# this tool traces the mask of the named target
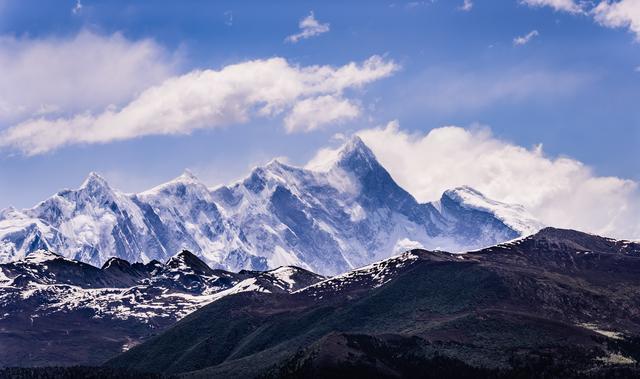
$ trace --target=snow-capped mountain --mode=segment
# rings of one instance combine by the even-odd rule
[[[92,172],[79,189],[62,191],[32,208],[23,210],[10,208],[0,212],[0,263],[20,259],[39,249],[55,251],[67,257],[99,266],[112,256],[132,261],[166,260],[181,249],[190,250],[212,267],[234,271],[242,269],[266,270],[285,265],[295,265],[326,275],[344,272],[412,248],[421,248],[460,251],[484,247],[532,233],[542,226],[521,207],[495,202],[467,186],[446,191],[437,202],[420,203],[398,185],[361,140],[355,136],[341,148],[334,158],[319,169],[307,169],[290,166],[275,160],[264,166],[255,168],[246,179],[226,186],[209,188],[188,172],[169,182],[139,194],[125,194],[113,188],[99,175]]]
[[[166,318],[175,321],[203,305],[229,294],[248,291],[273,292],[291,292],[321,281],[323,277],[298,267],[286,266],[264,272],[243,270],[238,273],[212,269],[189,251],[183,251],[172,257],[164,264],[154,260],[146,264],[129,262],[119,258],[111,258],[100,268],[43,250],[36,250],[23,260],[0,265],[0,303],[3,309],[9,310],[16,297],[38,306],[33,315],[43,318],[47,313],[85,309],[93,311],[96,317],[109,317],[121,319],[136,318],[146,322],[161,318]],[[11,315],[5,314],[0,319]]]

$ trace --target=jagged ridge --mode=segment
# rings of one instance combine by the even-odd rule
[[[524,209],[490,200],[471,188],[460,188],[445,192],[438,202],[421,204],[397,184],[376,159],[374,154],[357,136],[337,151],[335,158],[317,170],[292,167],[275,160],[264,166],[255,168],[246,179],[230,185],[209,189],[189,171],[172,181],[138,194],[126,194],[114,189],[98,174],[91,173],[79,189],[62,191],[32,208],[23,210],[8,209],[0,212],[0,263],[20,259],[39,249],[53,250],[67,257],[100,266],[111,256],[133,261],[166,260],[178,251],[188,249],[212,267],[234,271],[242,269],[266,270],[285,265],[294,265],[327,275],[340,273],[384,258],[410,247],[459,251],[484,247],[525,235],[542,227]]]

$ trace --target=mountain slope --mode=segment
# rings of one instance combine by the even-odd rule
[[[167,327],[186,315],[207,304],[232,294],[249,291],[288,293],[310,285],[324,278],[298,267],[283,267],[267,272],[244,271],[236,273],[212,269],[190,252],[183,251],[169,259],[165,264],[155,261],[146,264],[129,262],[118,258],[111,258],[100,268],[66,258],[44,250],[38,250],[28,256],[24,260],[0,265],[0,366],[19,366],[97,364]]]
[[[414,247],[460,251],[488,246],[534,232],[542,227],[520,207],[496,202],[467,187],[447,191],[438,202],[421,204],[397,184],[362,141],[356,136],[341,148],[334,160],[318,171],[298,168],[275,161],[253,170],[247,178],[231,185],[209,189],[189,172],[169,182],[139,194],[126,194],[114,189],[99,175],[92,172],[79,189],[62,191],[32,208],[23,210],[7,209],[0,213],[0,263],[20,259],[39,249],[55,251],[69,258],[100,266],[111,256],[133,261],[167,260],[177,251],[188,249],[212,267],[233,271],[244,269],[263,271],[285,265],[293,265],[328,275],[338,274]]]
[[[316,373],[331,368],[333,373],[346,374],[355,362],[383,377],[392,377],[394,372],[411,372],[411,362],[431,362],[439,357],[461,361],[476,367],[486,367],[524,376],[574,377],[589,372],[598,376],[613,367],[633,368],[633,362],[640,360],[640,281],[640,244],[613,240],[572,231],[548,228],[532,236],[490,248],[463,254],[415,250],[356,271],[320,282],[290,294],[244,293],[226,297],[191,314],[160,335],[111,360],[107,365],[168,373],[185,373],[184,377],[300,377],[310,365]],[[358,359],[344,359],[345,349]]]

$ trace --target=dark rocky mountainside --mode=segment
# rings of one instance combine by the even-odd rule
[[[119,258],[111,258],[100,268],[66,258],[47,251],[38,250],[24,260],[0,265],[0,366],[37,366],[87,364],[97,365],[167,327],[202,306],[228,295],[244,291],[259,291],[277,293],[288,293],[315,283],[325,278],[300,268],[287,266],[264,272],[244,271],[236,273],[212,269],[192,253],[184,251],[170,258],[165,264],[155,261],[145,264],[128,262]]]
[[[371,377],[423,377],[439,373],[444,377],[577,377],[629,377],[640,374],[637,364],[640,358],[640,244],[604,238],[569,230],[546,228],[533,236],[465,254],[454,254],[438,251],[415,250],[318,283],[290,294],[245,292],[225,297],[196,311],[159,335],[108,361],[108,366],[192,377],[344,377],[354,373],[366,373]]]

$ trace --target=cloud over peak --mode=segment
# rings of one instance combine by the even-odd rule
[[[496,138],[489,129],[480,127],[468,129],[455,126],[448,126],[433,129],[426,134],[412,133],[402,130],[397,122],[391,122],[385,127],[363,130],[357,133],[372,150],[398,183],[421,201],[437,200],[446,189],[468,185],[496,200],[523,205],[536,217],[547,225],[572,228],[620,238],[640,238],[640,184],[631,180],[596,175],[589,167],[577,160],[565,157],[550,157],[545,155],[541,145],[527,148]]]

